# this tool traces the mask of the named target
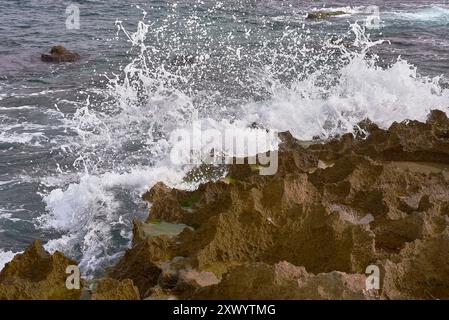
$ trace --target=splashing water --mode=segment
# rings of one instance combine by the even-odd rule
[[[349,132],[353,132],[359,122],[367,118],[377,123],[380,127],[387,128],[395,121],[401,122],[405,119],[413,119],[424,121],[430,110],[437,108],[447,111],[449,106],[449,91],[442,89],[439,85],[440,77],[431,78],[418,76],[417,68],[400,58],[392,65],[386,68],[377,67],[377,55],[367,56],[368,49],[375,45],[382,44],[382,41],[371,42],[360,25],[354,24],[351,29],[355,36],[353,46],[360,51],[349,51],[344,47],[340,47],[347,62],[328,81],[334,85],[329,88],[320,85],[321,70],[303,79],[295,80],[287,84],[274,80],[269,88],[272,96],[266,101],[250,104],[245,108],[258,115],[253,119],[262,123],[266,126],[282,131],[289,130],[298,138],[308,140],[316,136],[326,138]]]
[[[190,166],[174,165],[168,156],[173,145],[170,136],[176,130],[186,128],[195,120],[201,120],[206,127],[247,131],[263,129],[249,129],[255,122],[260,127],[280,131],[289,130],[299,139],[310,139],[315,136],[326,138],[353,131],[358,122],[367,117],[383,127],[405,119],[424,120],[429,110],[433,108],[448,110],[449,92],[438,87],[439,78],[420,77],[415,67],[400,58],[392,65],[380,68],[378,57],[370,51],[383,41],[371,41],[363,27],[354,23],[345,37],[335,39],[334,35],[313,33],[303,25],[281,25],[274,19],[259,16],[245,24],[238,15],[232,17],[239,27],[229,29],[219,14],[220,7],[209,8],[205,19],[196,11],[181,15],[178,7],[173,5],[169,15],[147,22],[145,13],[135,32],[129,32],[123,22],[117,21],[118,37],[124,36],[131,46],[127,54],[131,61],[117,74],[107,74],[108,85],[99,95],[79,106],[73,117],[65,117],[66,125],[74,131],[73,140],[63,147],[65,154],[74,158],[75,172],[61,172],[46,179],[46,183],[54,188],[42,196],[48,211],[36,220],[41,228],[57,230],[61,235],[45,244],[48,251],[59,250],[79,259],[83,273],[90,275],[113,262],[130,243],[132,218],[146,216],[147,207],[142,207],[140,195],[159,180],[171,186],[188,189],[197,187],[182,180]]]

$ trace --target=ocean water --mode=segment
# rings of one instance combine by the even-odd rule
[[[196,188],[182,179],[189,167],[175,164],[169,159],[170,150],[180,142],[170,139],[171,133],[188,126],[193,120],[201,120],[205,127],[240,132],[269,129],[275,131],[290,130],[298,139],[325,138],[352,131],[358,122],[367,117],[384,127],[405,119],[425,120],[428,111],[436,107],[449,112],[449,3],[445,1],[262,1],[249,0],[203,1],[186,0],[182,1],[28,1],[0,0],[0,145],[0,268],[34,239],[42,239],[49,251],[59,250],[79,260],[83,273],[89,276],[99,273],[117,259],[130,244],[132,219],[146,217],[149,208],[140,199],[142,193],[159,180],[178,188]],[[77,63],[49,64],[40,61],[40,55],[59,43],[80,53],[82,59]],[[305,20],[306,12],[324,8],[344,11],[348,14],[321,21]],[[71,4],[79,5],[80,29],[66,29],[66,7]],[[369,28],[374,10],[379,12],[376,28]],[[262,129],[249,129],[256,122]]]

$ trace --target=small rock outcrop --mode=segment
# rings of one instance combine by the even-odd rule
[[[330,17],[342,15],[346,14],[346,12],[342,11],[338,10],[340,11],[317,11],[309,12],[306,17],[308,19],[315,20],[319,20],[324,19]]]
[[[40,241],[35,241],[26,249],[24,253],[16,255],[11,262],[7,263],[0,273],[0,300],[50,300],[55,299],[59,300],[80,299],[81,289],[75,289],[69,290],[66,286],[66,280],[68,276],[65,269],[70,265],[77,265],[76,261],[69,259],[59,252],[52,253],[52,255],[45,251]]]
[[[42,54],[41,56],[41,60],[45,62],[52,62],[56,63],[65,62],[74,62],[79,60],[80,59],[80,55],[78,53],[70,51],[63,46],[62,45],[59,45],[52,47],[49,54]]]

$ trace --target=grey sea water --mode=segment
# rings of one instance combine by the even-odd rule
[[[255,121],[273,129],[290,130],[299,138],[306,139],[316,135],[329,136],[349,131],[361,119],[369,117],[383,126],[409,118],[422,120],[429,108],[449,108],[448,80],[449,76],[449,3],[445,1],[257,1],[253,0],[199,1],[28,1],[0,0],[0,266],[35,239],[42,239],[48,250],[61,250],[80,261],[84,272],[92,274],[113,262],[129,244],[132,218],[146,216],[147,208],[140,200],[141,192],[159,180],[176,185],[181,183],[182,171],[168,162],[170,132],[186,124],[196,114],[213,126],[247,126]],[[40,55],[59,43],[81,54],[82,59],[75,63],[51,64],[40,62]],[[320,21],[306,20],[307,11],[340,9],[348,14]],[[71,4],[80,7],[80,29],[66,29],[66,8]],[[380,21],[379,28],[365,30],[366,20],[378,9]]]

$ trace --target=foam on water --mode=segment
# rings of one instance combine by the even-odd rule
[[[353,132],[359,122],[368,118],[384,128],[388,127],[395,121],[402,121],[406,119],[413,119],[424,121],[430,110],[437,108],[447,112],[449,107],[449,90],[443,90],[439,85],[440,77],[431,78],[418,75],[417,68],[400,58],[392,65],[385,68],[378,67],[376,54],[370,57],[366,55],[368,49],[383,41],[371,42],[360,25],[354,24],[351,29],[355,35],[353,46],[362,50],[350,51],[345,47],[341,47],[349,61],[328,81],[335,83],[330,88],[323,87],[320,81],[322,74],[321,69],[303,79],[293,81],[289,83],[280,83],[272,74],[266,73],[261,76],[270,79],[266,88],[270,93],[270,99],[262,102],[249,103],[245,108],[254,121],[261,123],[267,127],[281,131],[290,130],[296,138],[308,140],[315,136],[326,138],[349,132]]]
[[[5,264],[11,261],[14,256],[15,255],[21,252],[17,252],[15,253],[11,251],[8,251],[0,250],[0,270],[2,270]]]
[[[447,24],[449,20],[449,7],[445,7],[434,5],[430,5],[432,6],[428,6],[420,8],[419,9],[407,12],[394,12],[395,19],[396,18],[407,20],[411,20],[419,22],[433,22],[431,23],[439,22],[443,24]]]
[[[40,141],[47,138],[45,136],[42,132],[29,133],[27,132],[17,133],[13,133],[1,132],[0,135],[0,143],[17,144],[29,144],[35,146],[41,146]]]
[[[145,214],[146,209],[136,210],[141,205],[140,194],[160,180],[173,187],[191,189],[197,186],[183,182],[183,178],[189,167],[170,162],[170,150],[174,147],[184,148],[188,147],[170,139],[172,133],[187,128],[195,121],[200,121],[208,129],[229,130],[245,136],[254,131],[265,132],[271,143],[264,147],[272,149],[277,145],[273,130],[290,130],[297,138],[309,139],[317,135],[323,138],[353,131],[358,122],[367,117],[385,128],[395,121],[410,119],[424,120],[430,108],[438,108],[448,111],[449,91],[441,89],[437,84],[439,78],[431,79],[419,76],[415,67],[400,59],[388,68],[378,67],[376,55],[368,55],[370,48],[381,42],[371,42],[363,28],[356,24],[351,26],[351,46],[337,45],[328,41],[315,43],[306,30],[290,30],[287,25],[280,37],[266,39],[263,28],[227,34],[212,44],[203,42],[216,38],[208,35],[210,24],[200,25],[196,16],[189,16],[183,29],[190,37],[181,38],[179,34],[169,28],[180,20],[175,13],[159,28],[140,20],[136,32],[131,33],[118,21],[118,30],[132,46],[129,53],[131,60],[118,75],[108,74],[109,84],[104,93],[108,102],[92,103],[89,98],[72,117],[66,117],[64,125],[76,133],[76,137],[62,146],[60,150],[76,157],[73,165],[76,173],[59,171],[44,181],[52,189],[42,195],[48,211],[35,221],[40,228],[58,230],[61,236],[49,241],[45,246],[49,251],[60,250],[79,259],[83,272],[89,275],[111,263],[129,244],[132,218]],[[194,52],[189,63],[174,67],[167,56],[188,46],[200,50],[198,46],[182,42],[191,39],[202,41],[204,51]],[[251,33],[256,42],[243,47],[234,37],[246,37]],[[223,150],[219,144],[212,147],[230,157],[234,150]],[[214,46],[221,46],[222,52],[230,52],[224,56],[217,56]],[[249,128],[253,123],[271,130]],[[211,76],[223,81],[219,84],[210,81]],[[307,45],[322,47],[318,51]]]
[[[355,57],[351,62],[339,71],[339,83],[329,90],[323,91],[321,87],[315,85],[313,77],[286,85],[281,83],[271,86],[272,96],[268,101],[250,104],[246,107],[252,113],[257,115],[252,119],[261,123],[265,126],[282,131],[290,130],[296,138],[308,140],[315,136],[325,138],[347,132],[352,132],[356,128],[356,124],[367,117],[383,128],[387,128],[395,121],[399,122],[408,119],[413,119],[425,121],[430,109],[440,109],[447,112],[449,104],[449,90],[442,90],[438,84],[438,79],[430,79],[417,77],[417,69],[401,59],[386,69],[373,66],[363,58]]]

